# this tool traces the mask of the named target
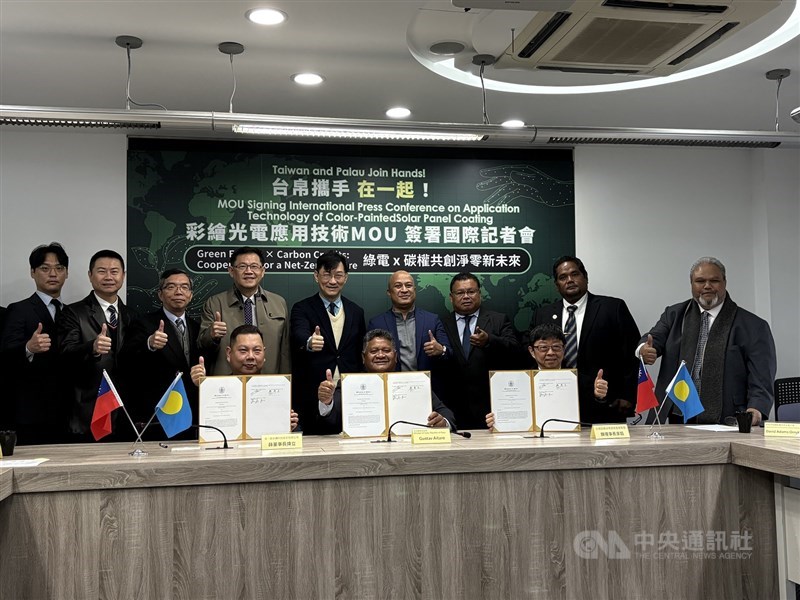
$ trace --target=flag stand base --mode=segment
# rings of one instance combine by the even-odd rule
[[[665,436],[658,432],[658,431],[654,431],[647,436],[652,440],[660,440],[665,439]]]
[[[141,448],[137,448],[128,453],[128,454],[133,457],[139,458],[148,456],[148,452],[146,451]]]

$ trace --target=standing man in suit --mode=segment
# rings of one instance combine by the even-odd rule
[[[132,322],[121,350],[120,359],[130,400],[127,406],[134,421],[148,421],[154,412],[156,405],[177,374],[181,372],[192,414],[198,415],[198,395],[196,386],[191,385],[190,367],[198,363],[200,354],[197,346],[200,324],[185,312],[191,302],[193,291],[192,281],[185,271],[178,269],[170,269],[161,274],[159,283],[158,296],[163,308],[142,316]],[[193,429],[188,429],[173,439],[196,439],[198,433]],[[156,419],[148,430],[158,431],[159,435],[149,439],[165,439]]]
[[[348,278],[348,266],[345,256],[329,250],[318,258],[313,276],[320,292],[298,302],[292,307],[290,325],[293,354],[293,397],[304,426],[305,433],[317,433],[319,428],[324,428],[325,423],[319,419],[325,409],[317,401],[317,383],[326,377],[326,371],[330,370],[334,381],[338,381],[341,373],[362,372],[361,344],[366,330],[363,308],[341,295]]]
[[[3,333],[1,346],[6,368],[11,375],[7,380],[9,387],[3,400],[3,428],[16,429],[19,445],[57,443],[65,441],[68,417],[63,384],[64,373],[59,360],[59,353],[56,344],[56,322],[62,310],[61,291],[68,276],[69,258],[62,246],[56,242],[36,247],[29,256],[30,273],[37,290],[28,298],[11,304],[8,309],[6,326]]]
[[[482,307],[481,286],[476,276],[466,271],[453,276],[450,286],[450,298],[454,312],[447,315],[442,321],[446,334],[452,344],[453,356],[444,369],[448,404],[453,411],[461,429],[475,429],[485,427],[485,416],[490,409],[489,370],[512,368],[522,350],[509,318],[505,315]]]
[[[66,307],[59,318],[58,327],[59,348],[71,379],[72,389],[71,414],[69,429],[74,441],[91,441],[90,424],[103,370],[107,371],[113,382],[117,370],[119,351],[123,344],[132,315],[118,295],[125,279],[125,269],[123,257],[113,250],[100,250],[91,257],[88,274],[93,290],[87,297]],[[129,439],[133,434],[126,420],[118,416],[120,411],[114,411],[114,439]]]
[[[254,325],[261,331],[265,345],[270,349],[263,366],[262,374],[291,374],[289,328],[289,314],[285,298],[263,289],[260,284],[264,276],[264,260],[260,250],[251,246],[236,249],[231,256],[229,272],[234,284],[231,289],[208,298],[203,309],[198,346],[203,353],[217,354],[210,371],[212,375],[228,374],[228,367],[225,352],[218,349],[228,347],[230,340],[230,331],[243,324]]]
[[[767,322],[735,304],[726,290],[726,268],[720,261],[713,257],[701,257],[690,267],[690,277],[692,299],[667,307],[657,323],[640,341],[638,352],[646,364],[653,364],[658,356],[662,357],[656,388],[656,398],[664,398],[666,388],[684,359],[691,374],[705,411],[688,422],[707,423],[723,423],[736,412],[750,412],[754,427],[767,417],[774,402],[773,392],[777,361],[774,340]],[[662,421],[669,417],[671,422],[684,422],[668,397],[659,411]]]
[[[626,418],[633,415],[636,401],[638,373],[638,362],[633,354],[639,339],[639,330],[624,300],[605,296],[596,296],[588,291],[588,274],[582,260],[573,256],[561,256],[553,264],[553,274],[556,286],[563,300],[540,308],[535,313],[530,328],[546,323],[553,323],[561,326],[566,338],[563,367],[578,369],[581,420],[592,423],[625,422]],[[594,394],[595,381],[601,369],[608,384],[608,394],[599,401]]]

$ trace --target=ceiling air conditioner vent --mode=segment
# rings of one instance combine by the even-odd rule
[[[535,13],[514,39],[513,45],[499,54],[493,69],[546,69],[590,73],[625,74],[651,77],[668,75],[678,71],[691,60],[713,46],[733,30],[742,29],[781,5],[779,0],[713,0],[702,3],[673,3],[663,0],[576,0],[568,9],[550,12],[543,10]]]
[[[630,145],[663,146],[713,147],[718,148],[774,148],[779,146],[780,142],[745,140],[684,139],[644,138],[578,137],[549,137],[547,144],[578,145]]]

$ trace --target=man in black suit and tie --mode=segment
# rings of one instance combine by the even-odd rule
[[[453,358],[444,365],[445,384],[444,400],[453,411],[461,429],[485,428],[485,415],[490,412],[489,370],[512,369],[519,364],[522,350],[509,318],[505,315],[482,307],[481,287],[476,275],[463,271],[453,278],[450,285],[450,298],[454,312],[442,318],[442,324],[453,349]]]
[[[11,375],[7,380],[9,387],[3,400],[3,428],[16,429],[19,445],[57,443],[65,441],[68,416],[63,384],[63,374],[56,345],[56,323],[62,308],[60,297],[62,288],[68,276],[68,255],[60,244],[54,242],[34,248],[29,258],[30,273],[37,290],[30,297],[10,305],[1,345],[6,368]]]
[[[346,257],[330,250],[318,258],[313,276],[320,292],[296,303],[292,308],[290,322],[290,333],[292,342],[293,390],[295,409],[300,413],[305,433],[329,433],[328,422],[322,418],[330,412],[330,408],[317,400],[317,383],[326,378],[326,371],[330,370],[335,381],[343,374],[363,371],[361,344],[366,331],[364,313],[361,307],[341,295],[348,278],[348,267]]]
[[[123,343],[131,318],[130,312],[118,295],[125,278],[124,260],[121,255],[112,250],[101,250],[94,254],[90,260],[88,276],[93,290],[87,297],[66,307],[59,318],[58,329],[58,344],[65,366],[68,370],[72,391],[69,430],[74,442],[94,441],[90,431],[91,420],[103,370],[107,371],[113,382],[116,373],[119,351]],[[118,416],[121,411],[114,411],[114,438],[104,438],[105,442],[135,437],[126,418]]]
[[[582,260],[573,256],[562,256],[554,262],[553,273],[556,286],[563,300],[540,308],[535,313],[530,328],[546,323],[553,323],[561,326],[566,338],[563,368],[577,368],[578,372],[581,421],[593,423],[624,422],[628,416],[633,416],[636,399],[639,364],[634,354],[639,341],[639,330],[626,304],[622,299],[588,293],[588,274]],[[600,369],[608,385],[607,395],[601,401],[595,397],[594,388]]]
[[[163,308],[142,316],[132,322],[120,353],[120,367],[123,373],[129,400],[126,404],[134,421],[148,421],[154,413],[156,405],[177,374],[181,373],[192,413],[196,417],[198,413],[198,390],[192,383],[190,368],[199,362],[200,355],[197,344],[200,326],[198,321],[188,316],[186,310],[192,300],[193,286],[189,274],[179,269],[169,269],[160,276],[158,296]],[[153,421],[146,434],[147,439],[165,439],[165,434],[158,425],[158,421]],[[172,439],[196,439],[198,432],[194,429],[188,429]]]

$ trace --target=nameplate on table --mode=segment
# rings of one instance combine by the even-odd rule
[[[412,444],[438,444],[451,443],[451,437],[449,428],[421,429],[413,429],[411,433],[411,438]]]
[[[764,437],[797,437],[800,433],[800,423],[778,422],[765,422],[764,427]]]
[[[592,426],[590,437],[593,440],[620,439],[631,438],[627,424],[600,424]]]
[[[303,438],[302,433],[277,434],[266,434],[261,436],[261,449],[264,450],[302,449],[303,445]]]

